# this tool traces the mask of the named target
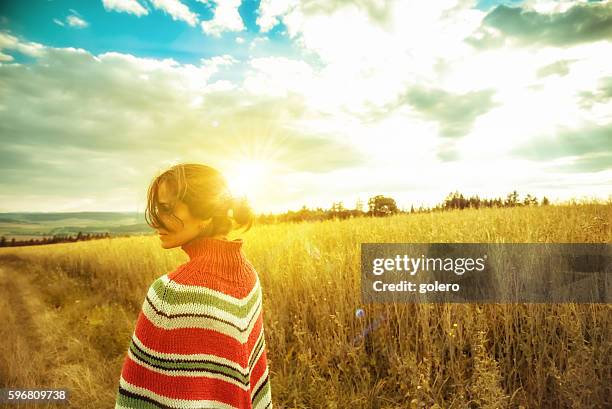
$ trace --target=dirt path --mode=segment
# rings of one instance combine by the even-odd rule
[[[102,386],[99,378],[103,364],[82,332],[82,327],[74,324],[75,311],[80,318],[78,307],[68,305],[58,309],[47,303],[37,278],[36,274],[21,266],[10,263],[4,263],[0,260],[0,319],[3,324],[0,328],[0,387],[31,388],[61,388],[69,390],[71,404],[33,403],[10,405],[15,408],[102,408],[111,407],[108,386]]]
[[[35,323],[33,311],[40,311],[46,308],[45,304],[41,300],[35,288],[33,287],[27,274],[20,274],[10,268],[12,267],[0,266],[0,292],[5,296],[14,318],[19,324],[20,330],[15,335],[21,337],[28,346],[30,350],[38,350],[40,347],[40,342]]]
[[[30,388],[49,387],[52,380],[48,379],[43,382],[41,375],[46,373],[49,364],[48,346],[43,343],[44,335],[41,331],[41,322],[54,312],[48,310],[38,291],[31,281],[33,277],[26,273],[21,272],[9,264],[0,265],[0,292],[2,300],[1,319],[4,325],[0,333],[3,345],[1,349],[2,369],[0,382],[3,387]],[[11,407],[56,407],[43,404],[19,404]]]

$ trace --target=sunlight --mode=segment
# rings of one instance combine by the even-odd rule
[[[244,196],[252,200],[257,193],[265,184],[270,171],[270,164],[262,160],[253,160],[247,159],[240,161],[232,166],[229,170],[225,172],[229,187],[232,193],[235,197]]]

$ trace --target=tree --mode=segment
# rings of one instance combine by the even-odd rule
[[[541,202],[541,205],[544,206],[545,206],[550,204],[549,199],[545,196],[544,196]]]
[[[343,212],[345,209],[342,201],[338,201],[340,202],[335,202],[333,203],[330,211],[333,213],[336,213]]]
[[[463,209],[469,207],[469,200],[465,198],[462,194],[456,191],[449,194],[445,199],[443,207],[446,209]]]
[[[527,206],[533,205],[537,205],[538,203],[537,198],[536,198],[528,193],[523,201],[523,204]]]
[[[506,205],[511,207],[516,206],[519,204],[518,195],[518,193],[515,189],[514,191],[508,194],[506,199],[505,204]]]
[[[368,200],[369,214],[375,216],[385,216],[397,213],[398,209],[395,200],[391,198],[380,195],[376,195],[378,196],[373,197]]]
[[[477,209],[481,207],[481,200],[478,195],[474,195],[476,196],[471,196],[468,201],[468,207]]]

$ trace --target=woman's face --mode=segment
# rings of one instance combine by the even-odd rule
[[[168,249],[180,246],[190,241],[197,236],[205,225],[205,220],[192,216],[187,205],[183,202],[177,199],[173,212],[175,217],[170,216],[171,207],[174,198],[165,181],[158,186],[158,196],[159,216],[163,221],[165,226],[161,226],[156,229],[158,233],[163,248]],[[182,225],[177,218],[184,223]]]

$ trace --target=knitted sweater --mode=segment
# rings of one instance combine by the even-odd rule
[[[189,255],[189,261],[181,265],[173,272],[163,275],[153,282],[148,291],[137,320],[120,376],[115,408],[221,408],[225,409],[240,408],[272,408],[271,395],[262,313],[263,303],[262,293],[257,272],[242,251],[243,239],[231,241],[200,237],[180,246]]]

